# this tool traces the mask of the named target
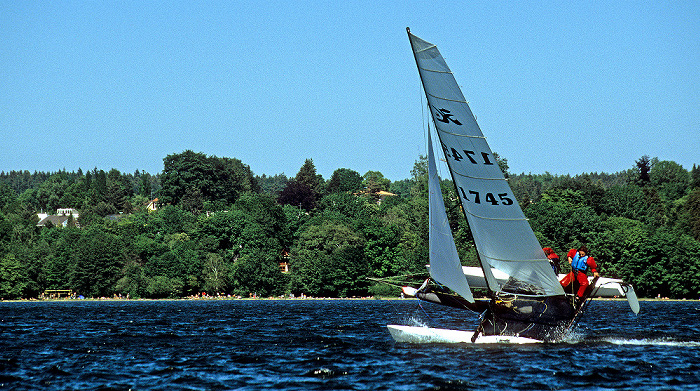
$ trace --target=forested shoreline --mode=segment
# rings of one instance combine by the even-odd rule
[[[423,156],[417,160],[409,178],[392,182],[376,170],[361,174],[349,168],[338,168],[328,180],[317,173],[312,160],[308,158],[295,177],[256,175],[240,160],[186,151],[166,156],[163,171],[155,175],[138,171],[126,174],[114,169],[51,173],[20,171],[0,172],[0,299],[39,298],[48,289],[67,289],[86,297],[179,298],[203,293],[263,297],[291,294],[319,297],[350,297],[390,293],[367,279],[425,272],[428,250],[427,164]],[[562,256],[570,248],[586,244],[601,267],[602,275],[631,281],[640,297],[698,298],[700,294],[700,168],[685,169],[676,163],[643,156],[626,171],[612,174],[593,173],[570,176],[510,173],[505,158],[498,161],[542,246],[551,247]],[[451,181],[443,179],[442,190],[460,256],[465,265],[477,265],[474,246]],[[40,212],[52,214],[62,207],[78,210],[78,219],[68,218],[63,224],[38,226]]]

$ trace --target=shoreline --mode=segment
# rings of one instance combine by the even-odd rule
[[[205,297],[165,298],[154,299],[150,298],[105,298],[86,298],[80,299],[74,298],[32,299],[0,299],[0,303],[9,302],[112,302],[135,302],[158,301],[314,301],[353,300],[360,301],[373,300],[396,301],[403,301],[420,300],[416,298],[386,297],[350,297],[344,298],[322,297],[306,297],[302,298],[298,297],[268,297],[264,298],[260,297],[222,297],[209,296]],[[679,301],[700,302],[700,299],[681,299],[659,298],[637,298],[641,302],[675,302]],[[590,300],[601,301],[627,301],[627,298],[593,298]]]

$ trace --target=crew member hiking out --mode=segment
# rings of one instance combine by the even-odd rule
[[[588,256],[588,250],[586,246],[582,246],[577,250],[572,248],[567,254],[567,259],[571,266],[571,272],[566,275],[560,282],[566,292],[573,293],[575,287],[575,282],[578,282],[578,289],[576,292],[577,301],[580,303],[589,284],[587,275],[587,271],[590,270],[596,278],[600,276],[597,270],[597,265],[593,257]]]
[[[559,264],[560,260],[558,256],[553,250],[553,249],[549,247],[544,247],[543,250],[549,261],[556,275],[560,273],[560,266]]]

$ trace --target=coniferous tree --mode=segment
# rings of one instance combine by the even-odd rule
[[[317,174],[315,166],[312,159],[306,159],[304,163],[295,177],[295,181],[306,185],[313,190],[316,194],[320,194],[321,190],[321,186],[323,183],[323,179],[321,175]]]
[[[98,199],[97,201],[106,201],[107,197],[107,177],[106,173],[102,170],[96,171],[95,176],[95,188]]]
[[[150,174],[146,173],[141,175],[140,178],[139,191],[139,195],[146,197],[150,199],[152,198],[152,191],[153,191],[151,182],[151,178]]]
[[[691,171],[691,188],[700,188],[700,166],[696,166],[696,164],[693,164],[693,167]]]
[[[688,197],[686,203],[686,207],[688,212],[691,234],[696,240],[700,241],[700,188],[696,188]]]
[[[644,186],[650,182],[650,176],[649,174],[651,170],[650,160],[648,155],[643,155],[640,159],[636,161],[637,173],[638,171],[637,185]]]

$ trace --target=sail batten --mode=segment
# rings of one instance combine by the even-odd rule
[[[532,294],[550,296],[565,294],[526,218],[506,180],[453,74],[435,45],[417,37],[409,32],[409,37],[437,135],[466,218],[472,233],[483,271],[490,289],[494,291],[508,291],[510,285],[517,285],[520,293],[523,289]],[[504,272],[513,279],[512,283],[500,285],[492,275],[491,268]]]
[[[459,175],[466,178],[482,180],[487,180],[502,181],[506,181],[506,179],[501,177],[502,178],[494,178],[482,177],[478,177],[466,174],[458,173],[460,172],[455,172],[456,175]]]
[[[445,134],[457,137],[471,138],[480,139],[486,139],[486,137],[482,135],[481,136],[473,135],[459,134],[455,133],[451,133],[447,131],[442,130],[441,132]]]
[[[434,98],[442,100],[454,102],[461,103],[469,103],[465,100],[461,99],[451,99],[435,96],[433,96]]]
[[[432,45],[432,46],[427,47],[423,49],[420,49],[418,52],[426,51],[431,49],[436,48],[436,45]]]
[[[528,221],[528,219],[526,218],[497,218],[482,216],[477,215],[468,211],[464,212],[474,217],[477,218],[489,220],[512,221]]]
[[[423,70],[427,72],[429,72],[441,74],[452,74],[452,72],[450,71],[443,71],[430,69],[424,68],[420,68]]]

